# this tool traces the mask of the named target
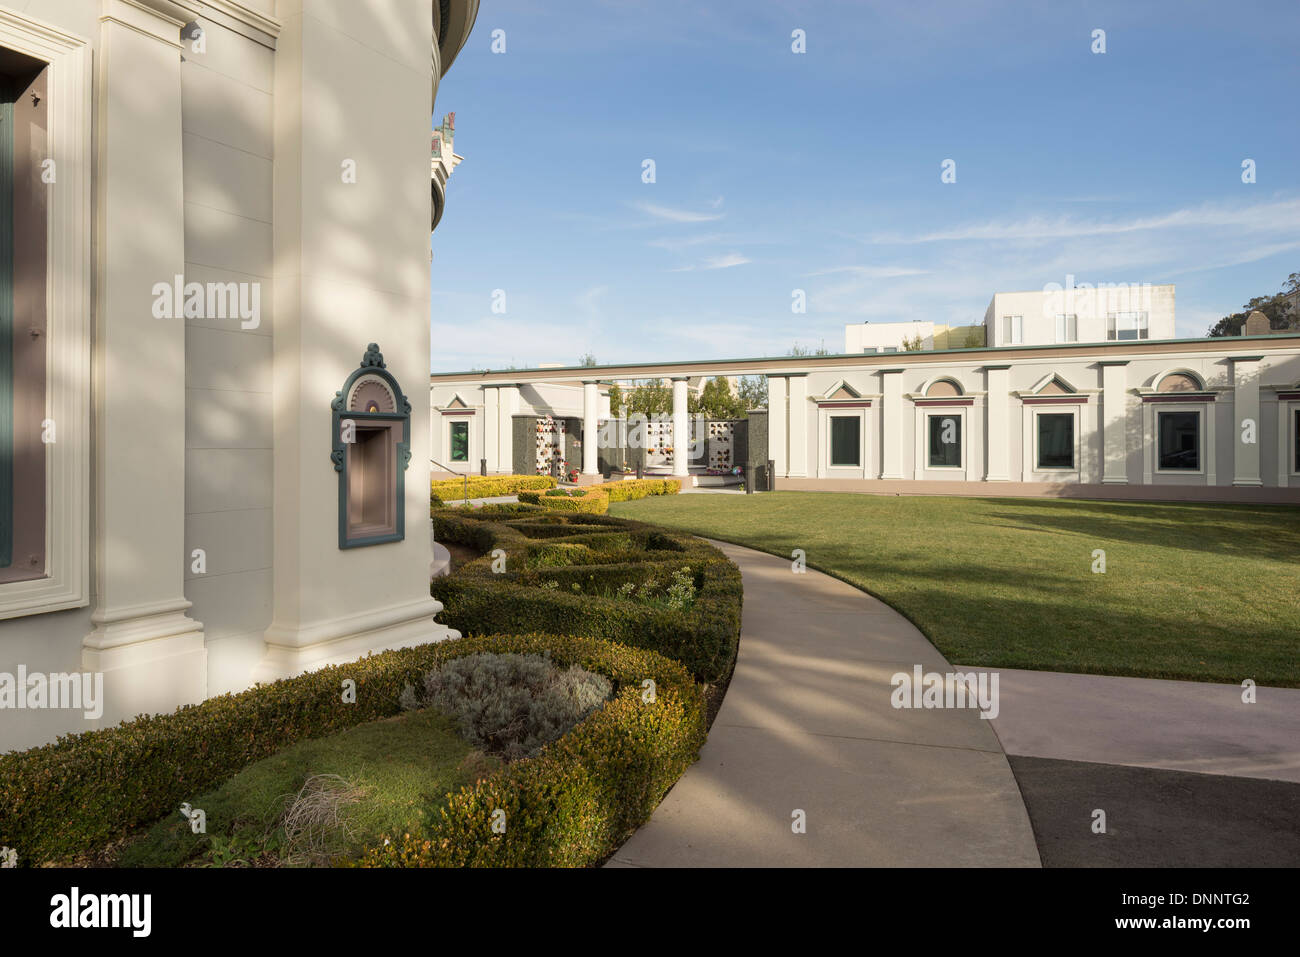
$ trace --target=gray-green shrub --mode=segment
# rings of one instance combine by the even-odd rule
[[[556,740],[610,698],[613,688],[606,678],[575,665],[561,671],[544,655],[479,653],[451,660],[424,676],[420,689],[408,686],[399,700],[405,709],[433,707],[455,719],[461,735],[476,746],[511,761],[534,754],[548,743]]]

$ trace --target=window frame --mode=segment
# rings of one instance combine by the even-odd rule
[[[1023,315],[1006,315],[1002,317],[1004,321],[1003,336],[1003,345],[1024,345],[1024,330]]]
[[[1077,314],[1057,314],[1056,319],[1056,337],[1055,341],[1058,343],[1076,343],[1079,341],[1078,336],[1078,319]],[[1062,324],[1065,325],[1066,336],[1062,336]],[[1073,334],[1070,336],[1071,327],[1073,327]]]
[[[870,399],[856,399],[851,401],[818,403],[818,431],[817,476],[821,478],[864,479],[877,477],[874,466],[870,465],[875,454],[871,432],[872,403]],[[860,464],[855,466],[831,465],[831,419],[837,417],[856,418],[860,421],[858,435],[859,443],[858,452]]]
[[[87,40],[17,12],[0,7],[0,45],[48,64],[47,158],[52,159],[58,186],[47,197],[46,288],[46,414],[55,427],[55,441],[46,444],[45,577],[0,584],[0,620],[87,606],[89,602],[90,508],[90,462],[92,233],[91,174],[93,163],[91,50]]]
[[[924,411],[923,416],[925,423],[923,442],[925,461],[924,467],[927,471],[966,472],[966,450],[965,446],[967,437],[964,408],[938,412]],[[931,440],[932,428],[930,419],[952,418],[956,420],[958,425],[958,463],[954,465],[936,465],[932,463]]]
[[[1154,409],[1155,417],[1153,433],[1153,471],[1159,474],[1176,475],[1204,475],[1206,463],[1206,423],[1207,413],[1213,411],[1201,408]],[[1166,468],[1161,463],[1161,426],[1162,416],[1191,414],[1197,416],[1197,469],[1176,468]]]
[[[468,467],[472,458],[472,416],[449,416],[444,419],[446,425],[447,461],[450,465],[462,462]],[[456,458],[454,452],[454,434],[456,427],[461,425],[465,426],[465,456],[462,460]]]
[[[1141,341],[1149,339],[1149,313],[1142,311],[1123,311],[1107,313],[1107,341]],[[1135,323],[1140,322],[1140,326],[1135,324],[1134,329],[1139,334],[1131,338],[1121,338],[1119,324],[1121,317],[1132,317]]]
[[[1079,459],[1080,455],[1080,445],[1079,412],[1077,407],[1063,410],[1059,407],[1052,408],[1031,409],[1031,435],[1033,472],[1078,473],[1080,469]],[[1039,419],[1044,416],[1062,416],[1071,419],[1071,464],[1067,466],[1046,466],[1042,464],[1040,442],[1041,437]]]
[[[828,458],[827,467],[832,469],[845,468],[860,470],[863,466],[863,424],[861,415],[837,413],[832,412],[828,416]],[[853,422],[855,426],[856,441],[854,451],[855,462],[835,462],[836,453],[835,426],[837,421]]]

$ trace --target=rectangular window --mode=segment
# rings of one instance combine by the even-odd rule
[[[1114,341],[1148,339],[1148,314],[1144,312],[1119,312],[1108,314],[1107,339]]]
[[[928,416],[929,452],[928,460],[930,468],[960,468],[962,464],[961,416],[956,414],[940,414]]]
[[[1056,315],[1056,343],[1078,342],[1077,328],[1077,315]]]
[[[41,437],[47,415],[46,382],[47,303],[46,298],[47,197],[52,188],[42,183],[42,160],[47,155],[48,64],[6,49],[0,51],[0,517],[0,583],[47,578],[46,543],[46,446]]]
[[[1200,467],[1200,413],[1193,411],[1158,412],[1158,438],[1159,470],[1198,471]]]
[[[1023,316],[1006,316],[1004,319],[1004,344],[1023,344]]]
[[[1300,474],[1300,409],[1296,409],[1293,414],[1294,435],[1293,442],[1294,470]]]
[[[452,462],[469,462],[469,423],[465,421],[452,421],[450,425],[450,458]]]
[[[1074,427],[1075,417],[1073,413],[1039,413],[1037,417],[1037,468],[1042,469],[1073,469],[1075,454]]]
[[[861,467],[861,416],[831,416],[830,421],[830,465],[842,467]]]
[[[887,346],[881,350],[885,353],[895,353],[898,351],[897,347]]]

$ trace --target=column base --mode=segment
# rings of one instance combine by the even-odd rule
[[[346,663],[372,653],[426,644],[461,637],[460,632],[435,622],[434,617],[444,607],[436,599],[428,598],[394,608],[388,608],[292,628],[273,624],[265,634],[267,648],[251,679],[253,683],[271,682],[329,666]]]
[[[1103,477],[1101,483],[1104,485],[1125,485],[1129,484],[1127,477]]]
[[[206,649],[202,624],[184,614],[190,603],[182,599],[168,604],[174,609],[148,614],[94,613],[95,630],[83,641],[82,666],[85,671],[104,674],[104,712],[95,724],[100,727],[110,727],[141,714],[168,713],[183,705],[199,703],[207,697]]]
[[[1239,479],[1234,479],[1232,484],[1236,487],[1262,487],[1263,485],[1262,479],[1258,478],[1243,478]]]

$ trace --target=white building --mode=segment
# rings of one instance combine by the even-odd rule
[[[427,374],[430,348],[430,233],[442,184],[429,152],[438,82],[467,41],[479,7],[474,0],[0,0],[0,188],[7,189],[0,242],[0,342],[18,361],[0,363],[0,459],[13,465],[0,480],[0,674],[102,674],[105,705],[99,718],[57,708],[0,710],[0,751],[29,746],[331,663],[448,636],[429,591]]]
[[[1068,279],[1065,288],[1051,283],[1044,290],[995,293],[984,316],[985,340],[989,346],[1039,345],[1175,338],[1175,288],[1173,284],[1122,284],[1098,285],[1074,284]]]

